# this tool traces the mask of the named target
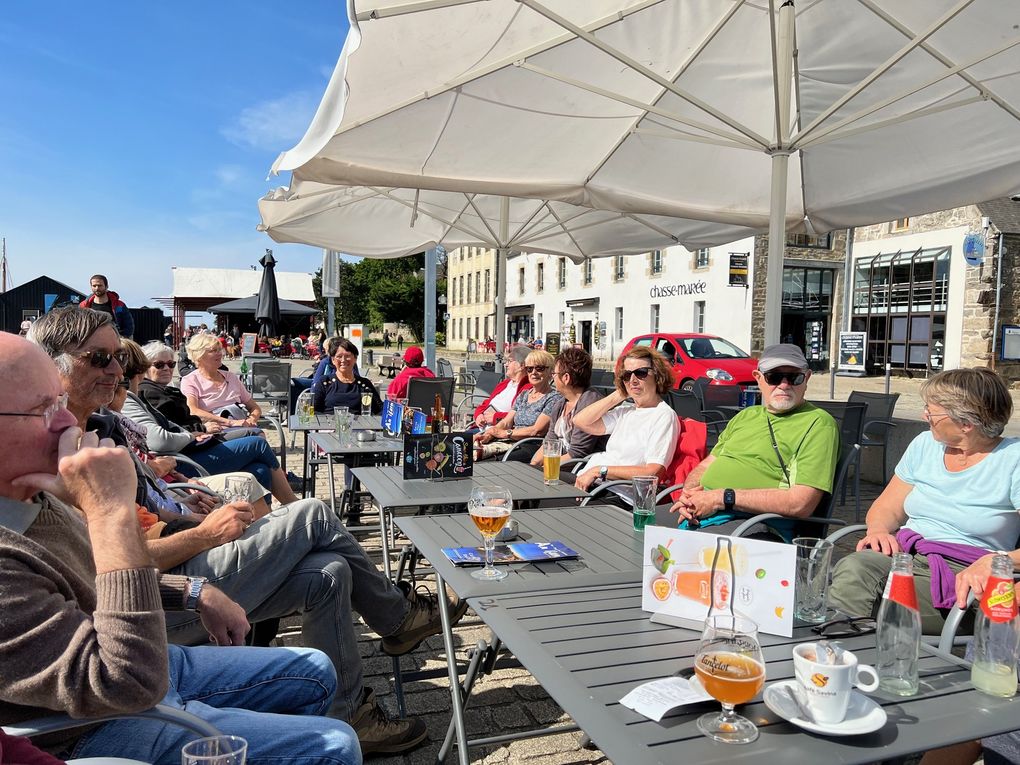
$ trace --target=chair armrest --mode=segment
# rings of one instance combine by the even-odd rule
[[[832,518],[816,518],[812,517],[802,518],[795,518],[775,513],[763,513],[748,519],[731,532],[729,536],[740,537],[755,526],[770,520],[789,520],[798,523],[809,523],[823,526],[834,525],[845,525],[846,521]]]
[[[565,467],[570,467],[573,474],[578,474],[582,468],[586,465],[590,458],[590,455],[582,458],[574,458],[561,461],[561,470]]]
[[[962,620],[976,599],[972,591],[968,595],[967,608],[961,609],[955,603],[947,616],[937,644],[938,648],[948,653],[952,650],[957,631]]]
[[[217,728],[204,720],[189,712],[162,704],[152,708],[133,713],[126,713],[95,718],[77,719],[65,714],[56,714],[24,721],[12,726],[4,726],[4,732],[16,736],[33,736],[103,722],[128,718],[149,719],[169,723],[193,732],[200,736],[206,737],[223,735]]]
[[[537,441],[541,443],[545,439],[535,436],[537,437],[528,437],[515,442],[511,448],[506,452],[504,454],[501,461],[507,462],[511,454],[523,444]]]
[[[630,480],[610,480],[599,484],[589,490],[589,496],[584,498],[580,503],[581,507],[587,505],[592,501],[603,495],[612,491],[613,487],[620,486],[631,486]],[[630,497],[624,495],[616,494],[629,503],[631,505]]]
[[[220,497],[219,493],[207,486],[188,483],[170,483],[166,485],[166,490],[177,491],[196,491],[216,498]]]
[[[466,394],[462,400],[455,406],[455,415],[461,415],[465,404],[470,404],[481,403],[490,397],[486,394],[482,394],[475,393],[471,394]],[[471,410],[473,412],[473,406]]]
[[[190,458],[180,453],[174,453],[169,452],[165,453],[158,453],[162,456],[168,456],[172,457],[180,464],[185,464],[193,468],[198,473],[199,477],[207,476],[211,475],[204,467]]]
[[[896,422],[880,420],[869,420],[864,423],[862,427],[862,435],[866,437],[868,436],[868,432],[871,427],[876,425],[880,426],[879,430],[895,427],[897,426]]]
[[[851,534],[864,531],[866,532],[867,528],[866,524],[853,524],[840,529],[837,531],[826,537],[826,539],[834,544]]]
[[[669,499],[671,505],[672,501],[669,496],[674,492],[684,487],[684,483],[677,483],[659,491],[656,496],[656,505],[662,504],[664,500]]]

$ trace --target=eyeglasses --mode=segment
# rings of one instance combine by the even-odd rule
[[[799,386],[806,380],[806,374],[802,372],[793,373],[773,371],[774,372],[761,373],[766,383],[771,386],[778,386],[785,380],[792,386]]]
[[[861,617],[842,617],[811,627],[812,632],[826,638],[836,638],[875,633],[877,629],[877,622],[873,617]]]
[[[69,396],[65,393],[58,396],[55,401],[40,412],[31,412],[27,413],[19,412],[0,412],[0,416],[17,417],[42,417],[44,424],[48,429],[56,414],[62,409],[66,409]]]
[[[151,365],[154,369],[161,370],[167,368],[172,370],[176,367],[177,363],[176,361],[154,361]]]
[[[117,387],[126,389],[129,388],[130,382],[127,378],[121,380],[117,383]]]
[[[620,377],[623,383],[628,383],[632,376],[636,376],[639,380],[645,380],[653,371],[653,367],[643,367],[638,369],[625,371],[621,372]]]
[[[541,365],[535,365],[533,366],[525,366],[524,371],[528,374],[539,372],[543,372],[547,370],[549,366]]]
[[[951,417],[951,415],[947,413],[932,413],[929,409],[927,405],[923,409],[923,416],[929,423],[937,421],[944,418]]]
[[[115,359],[121,368],[125,368],[128,357],[128,352],[122,349],[112,353],[101,349],[96,350],[80,352],[69,354],[76,358],[87,359],[91,367],[99,369],[106,369]]]

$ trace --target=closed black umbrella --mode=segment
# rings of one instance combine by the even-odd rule
[[[255,316],[260,325],[260,334],[267,337],[275,336],[281,320],[280,309],[275,274],[275,260],[271,250],[267,248],[265,256],[259,260],[264,269],[258,295],[258,301]]]

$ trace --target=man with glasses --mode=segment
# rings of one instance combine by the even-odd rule
[[[682,528],[704,528],[724,535],[755,513],[776,513],[793,519],[809,517],[826,494],[831,492],[840,446],[838,426],[829,414],[805,401],[807,383],[811,373],[801,348],[792,344],[777,344],[764,349],[754,376],[762,392],[762,405],[745,408],[728,423],[711,454],[687,476],[682,498],[671,507],[682,518]],[[773,526],[783,536],[792,529],[792,522],[780,521]]]

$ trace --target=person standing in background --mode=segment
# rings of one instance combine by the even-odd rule
[[[121,336],[129,339],[133,337],[134,325],[133,317],[125,303],[120,300],[118,293],[108,290],[108,282],[107,277],[101,274],[95,274],[90,279],[90,284],[93,294],[80,303],[80,307],[95,310],[109,314],[113,320]]]

